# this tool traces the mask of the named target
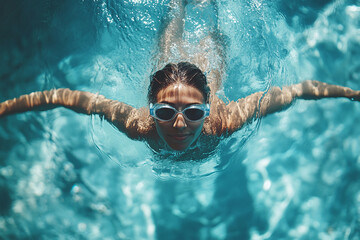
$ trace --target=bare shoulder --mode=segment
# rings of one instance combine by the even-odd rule
[[[130,113],[125,125],[126,131],[126,133],[130,138],[135,139],[150,139],[155,137],[156,135],[155,123],[153,119],[149,114],[149,109],[145,107],[144,107],[137,109],[138,108],[133,108]]]
[[[256,93],[243,98],[236,101],[231,101],[227,104],[222,100],[217,97],[214,97],[211,103],[210,116],[206,120],[204,124],[203,131],[205,135],[215,135],[219,136],[223,135],[227,136],[242,128],[243,125],[253,118],[256,113],[256,109],[259,105],[259,100],[263,93]]]
[[[224,101],[223,101],[216,96],[212,98],[210,108],[210,113],[209,117],[205,120],[203,127],[203,133],[206,135],[215,135],[219,136],[223,134],[223,133],[227,131],[227,117],[228,111],[227,106]]]

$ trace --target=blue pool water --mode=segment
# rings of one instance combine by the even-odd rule
[[[317,101],[296,101],[289,109],[254,122],[221,143],[216,152],[210,158],[200,161],[173,162],[169,159],[157,159],[144,143],[130,140],[107,123],[96,117],[80,115],[62,108],[44,112],[30,112],[0,119],[0,239],[360,239],[360,103],[342,99],[329,99]],[[51,0],[17,1],[4,0],[0,12],[0,101],[34,91],[60,87],[96,92],[137,107],[145,105],[149,75],[153,70],[152,63],[156,57],[156,45],[162,21],[167,14],[169,0],[92,0],[59,1]],[[186,38],[195,42],[203,37],[208,25],[218,20],[228,48],[228,67],[223,80],[224,89],[217,94],[229,100],[235,100],[257,91],[263,91],[272,86],[290,85],[309,78],[360,90],[360,2],[356,0],[342,1],[277,1],[245,0],[216,1],[216,7],[205,8],[194,0],[187,6]]]

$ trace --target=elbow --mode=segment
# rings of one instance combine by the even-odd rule
[[[265,116],[268,114],[274,113],[280,111],[281,111],[289,107],[293,101],[293,96],[291,91],[290,90],[292,89],[285,88],[282,90],[278,87],[274,87],[265,95],[260,104],[260,116]]]

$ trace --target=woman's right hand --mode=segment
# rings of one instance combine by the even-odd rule
[[[0,103],[0,117],[4,116],[5,114],[6,107],[4,103]]]

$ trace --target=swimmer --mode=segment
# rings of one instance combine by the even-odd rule
[[[195,151],[210,151],[214,149],[222,136],[227,137],[254,119],[263,117],[269,114],[280,111],[290,106],[295,99],[346,98],[360,102],[360,92],[343,86],[333,85],[313,80],[308,80],[297,84],[281,87],[274,87],[266,92],[258,92],[227,104],[215,94],[221,85],[221,76],[225,66],[225,61],[219,61],[216,69],[210,69],[210,59],[207,49],[212,43],[216,46],[213,50],[217,56],[223,57],[225,49],[216,26],[209,28],[209,36],[199,44],[200,53],[191,56],[186,53],[186,44],[180,40],[184,27],[185,1],[171,1],[170,5],[173,17],[167,22],[159,42],[160,57],[157,65],[166,65],[152,75],[148,92],[148,106],[137,109],[125,103],[109,99],[104,96],[88,92],[66,89],[57,89],[35,92],[0,103],[0,117],[33,110],[48,110],[57,107],[64,107],[79,113],[100,115],[131,139],[146,141],[152,149],[157,151],[164,149],[181,152]],[[177,48],[185,61],[174,63],[162,64],[171,60],[171,51],[173,47]],[[208,4],[206,0],[198,4]],[[204,72],[208,73],[205,77]]]

